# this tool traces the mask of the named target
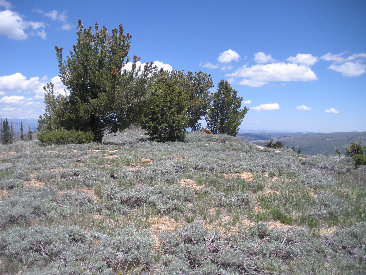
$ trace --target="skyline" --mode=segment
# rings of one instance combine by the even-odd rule
[[[255,130],[313,132],[366,131],[366,109],[364,105],[366,101],[366,38],[363,32],[366,26],[366,2],[362,1],[270,1],[201,1],[197,4],[193,1],[178,2],[158,1],[154,3],[147,1],[104,1],[103,5],[95,1],[61,2],[40,1],[30,2],[0,0],[0,117],[5,118],[38,118],[44,111],[43,99],[44,93],[42,87],[51,80],[60,93],[64,88],[58,76],[55,46],[63,46],[65,55],[76,41],[76,19],[81,18],[84,26],[93,26],[96,21],[110,30],[122,23],[126,32],[132,33],[130,57],[134,55],[141,57],[141,63],[154,61],[157,66],[169,70],[201,71],[211,74],[215,86],[211,92],[216,92],[218,82],[222,79],[228,80],[243,99],[243,106],[250,108],[242,123],[241,132]]]

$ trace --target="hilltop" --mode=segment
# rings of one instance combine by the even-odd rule
[[[102,144],[94,143],[79,145],[42,146],[38,141],[20,142],[10,145],[0,145],[0,273],[55,274],[183,274],[260,274],[283,273],[364,273],[366,269],[365,239],[366,235],[366,167],[355,169],[350,158],[300,155],[289,149],[277,150],[261,147],[242,139],[224,135],[208,135],[197,132],[189,133],[185,142],[151,142],[141,129],[131,128],[124,132],[105,136]]]

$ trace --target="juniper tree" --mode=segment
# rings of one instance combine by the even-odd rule
[[[237,96],[237,91],[233,89],[229,83],[225,80],[221,80],[218,85],[218,91],[212,95],[212,103],[210,107],[206,118],[207,124],[208,129],[210,129],[212,133],[217,134],[217,133],[230,135],[235,136],[237,135],[240,125],[242,121],[248,110],[247,106],[240,110],[243,98]]]

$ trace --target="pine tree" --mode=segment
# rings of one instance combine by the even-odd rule
[[[32,140],[32,133],[31,128],[29,125],[27,136],[29,141]]]
[[[212,104],[209,110],[206,118],[208,130],[209,128],[213,134],[226,134],[236,136],[238,132],[241,123],[248,110],[247,106],[240,110],[241,104],[243,97],[237,97],[237,91],[235,91],[227,81],[221,80],[218,85],[218,91],[212,95]]]
[[[6,118],[3,122],[2,120],[1,138],[1,143],[4,144],[11,144],[13,140],[12,132],[10,126],[9,128],[9,123],[7,119]]]
[[[21,120],[20,133],[20,139],[23,140],[24,140],[23,125]]]

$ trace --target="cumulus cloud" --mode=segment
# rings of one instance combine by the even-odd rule
[[[16,104],[23,103],[26,98],[23,96],[5,96],[0,99],[0,103],[11,104]]]
[[[20,73],[16,73],[11,75],[0,76],[0,91],[10,92],[34,92],[34,91],[43,87],[44,81],[39,77],[32,77],[28,79],[23,75]]]
[[[0,7],[7,9],[11,9],[12,5],[11,3],[5,0],[0,0]]]
[[[295,57],[291,56],[292,57],[287,58],[287,62],[288,61],[292,63],[305,65],[310,66],[314,65],[318,60],[318,58],[310,54],[306,54],[298,53]]]
[[[242,104],[246,104],[249,105],[253,102],[250,100],[246,100],[242,102],[244,103]]]
[[[226,75],[229,76],[241,78],[240,85],[245,85],[253,87],[260,87],[274,81],[281,81],[285,82],[294,81],[308,81],[317,80],[317,77],[310,67],[304,65],[294,64],[290,64],[279,62],[280,63],[263,64],[259,64],[248,67],[249,66],[245,65],[233,73]]]
[[[35,99],[44,99],[44,94],[45,92],[43,88],[47,82],[51,81],[55,85],[54,88],[55,93],[58,94],[67,95],[68,92],[58,76],[53,77],[50,81],[47,77],[32,77],[28,78],[20,73],[15,73],[15,74],[3,76],[0,76],[0,88],[1,94],[12,94],[16,93],[29,94],[33,94]]]
[[[366,64],[365,66],[364,61],[366,58],[366,53],[359,53],[353,54],[347,57],[344,57],[345,53],[333,54],[328,52],[320,58],[326,61],[334,62],[327,68],[338,72],[340,72],[343,76],[348,77],[354,77],[359,76],[365,73],[366,71]]]
[[[297,108],[295,109],[300,110],[308,111],[312,110],[312,108],[305,105],[300,105],[295,107]]]
[[[348,77],[352,77],[359,76],[365,73],[366,71],[366,65],[362,64],[363,63],[351,62],[347,62],[339,65],[337,64],[333,64],[328,67],[328,69],[329,69],[339,72],[344,76]]]
[[[207,63],[200,63],[199,66],[205,68],[213,69],[217,69],[219,66],[217,64],[215,65],[209,62],[205,62]]]
[[[254,59],[256,63],[264,64],[269,62],[273,62],[276,61],[272,58],[271,54],[266,55],[264,52],[258,52],[254,54]]]
[[[332,107],[330,108],[325,110],[326,114],[327,113],[339,114],[339,111],[336,109]]]
[[[228,50],[221,53],[218,58],[218,62],[223,63],[229,63],[233,61],[238,62],[240,58],[240,55],[236,52],[230,49],[228,49]]]
[[[50,80],[54,85],[54,91],[56,95],[60,94],[65,95],[69,94],[58,75],[50,79],[47,77],[32,77],[28,78],[19,72],[11,75],[0,76],[0,96],[0,116],[11,118],[36,118],[44,112],[44,105],[43,101],[45,92],[43,88]]]
[[[259,112],[263,111],[267,111],[278,110],[280,109],[280,107],[278,103],[269,103],[267,104],[262,104],[251,108],[251,109]]]
[[[54,9],[54,10],[47,12],[44,11],[39,9],[37,9],[33,11],[35,11],[51,19],[51,20],[60,22],[62,24],[61,28],[64,30],[68,30],[72,28],[71,24],[67,23],[67,17],[66,12],[62,12],[62,13],[57,10]]]
[[[15,12],[10,10],[0,11],[0,35],[4,35],[11,39],[18,40],[22,40],[27,39],[29,34],[32,35],[39,35],[42,39],[46,39],[45,24],[42,22],[38,22],[28,21],[24,20],[22,16]],[[30,28],[30,32],[26,33]]]

